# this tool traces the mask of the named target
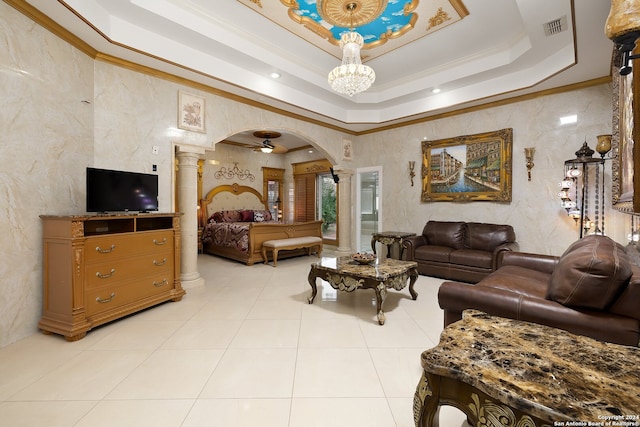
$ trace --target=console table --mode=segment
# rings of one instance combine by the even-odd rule
[[[417,299],[418,294],[414,291],[414,285],[418,277],[417,263],[397,260],[388,258],[382,261],[377,260],[371,264],[360,264],[352,260],[350,256],[342,257],[323,257],[320,262],[312,264],[308,277],[308,281],[312,289],[312,294],[308,299],[309,304],[312,304],[317,294],[316,279],[320,278],[327,281],[334,289],[348,292],[352,292],[358,289],[375,289],[377,304],[377,317],[380,325],[384,325],[386,318],[382,308],[388,289],[403,290],[409,281],[409,290],[413,300]]]
[[[415,426],[436,426],[440,404],[453,405],[465,413],[472,425],[517,427],[609,425],[640,426],[640,348],[601,342],[558,329],[526,322],[490,316],[475,310],[468,310],[463,313],[463,319],[450,325],[443,331],[438,346],[421,354],[423,372],[414,397]]]
[[[404,238],[415,236],[415,233],[406,232],[391,231],[381,232],[372,233],[371,244],[372,250],[375,255],[376,253],[376,241],[387,247],[387,253],[389,258],[391,255],[391,249],[395,243],[398,245],[398,259],[402,260],[403,256],[403,248],[402,243]]]

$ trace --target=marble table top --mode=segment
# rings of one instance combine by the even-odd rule
[[[401,238],[414,236],[417,234],[415,233],[409,232],[389,231],[385,231],[383,232],[376,232],[372,233],[373,238],[374,237],[383,237],[396,238],[401,239]]]
[[[360,264],[355,261],[349,256],[341,257],[322,257],[319,262],[312,264],[312,268],[316,270],[321,270],[365,278],[370,278],[378,280],[384,280],[390,277],[403,274],[410,268],[417,268],[417,263],[412,261],[403,261],[387,258],[383,260],[376,258],[375,262],[368,264]]]
[[[572,425],[605,425],[609,421],[624,421],[630,424],[607,424],[636,426],[640,424],[640,348],[606,343],[542,325],[490,316],[475,310],[468,310],[463,313],[463,319],[448,326],[443,332],[438,346],[422,353],[421,362],[426,372],[458,380],[470,385],[503,403],[542,419],[567,420],[586,423]]]

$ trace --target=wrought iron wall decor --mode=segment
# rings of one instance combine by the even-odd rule
[[[252,183],[255,179],[255,177],[248,169],[242,170],[238,168],[238,162],[234,162],[234,168],[228,169],[224,166],[214,173],[214,177],[217,179],[225,178],[232,179],[236,177],[241,180],[249,179]]]

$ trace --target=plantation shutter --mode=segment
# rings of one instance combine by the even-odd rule
[[[294,219],[296,222],[315,221],[316,178],[316,174],[302,174],[296,176],[294,181],[295,199],[295,206]]]

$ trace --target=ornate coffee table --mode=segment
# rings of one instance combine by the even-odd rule
[[[441,404],[453,405],[465,413],[471,425],[519,427],[576,426],[640,426],[640,348],[601,342],[547,326],[491,316],[475,310],[465,310],[462,319],[446,327],[441,335],[439,345],[421,354],[423,372],[414,397],[415,426],[426,427],[437,426],[438,412]]]
[[[417,263],[397,260],[388,258],[382,261],[377,260],[373,263],[364,265],[356,263],[348,256],[342,257],[323,257],[320,262],[312,263],[308,278],[309,283],[312,289],[312,293],[308,300],[309,304],[312,304],[317,294],[316,279],[320,278],[326,281],[335,289],[343,291],[352,292],[358,289],[375,289],[377,304],[377,316],[380,326],[385,323],[386,318],[382,308],[388,289],[403,290],[409,280],[409,290],[413,300],[417,299],[418,294],[414,291],[414,285],[418,277]]]

